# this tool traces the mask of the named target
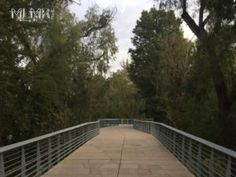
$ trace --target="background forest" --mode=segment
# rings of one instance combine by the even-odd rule
[[[117,50],[115,33],[111,23],[115,15],[114,10],[103,10],[96,6],[89,8],[83,20],[79,20],[68,10],[68,6],[72,1],[62,0],[40,1],[26,0],[0,0],[0,7],[0,142],[1,146],[30,138],[84,122],[97,120],[101,118],[127,118],[150,119],[162,122],[230,148],[236,149],[236,16],[236,3],[232,0],[227,0],[223,3],[213,0],[199,0],[196,5],[199,9],[199,22],[195,23],[187,11],[190,6],[187,0],[179,1],[158,1],[160,8],[153,8],[148,11],[143,11],[133,31],[134,35],[132,39],[133,47],[129,50],[131,61],[123,64],[123,69],[109,75],[109,63],[114,60]],[[54,13],[52,18],[35,21],[21,21],[11,18],[8,10],[12,8],[17,9],[22,8],[51,8]],[[196,36],[196,41],[190,41],[184,38],[181,26],[184,20]],[[181,11],[182,17],[177,17],[177,11]]]

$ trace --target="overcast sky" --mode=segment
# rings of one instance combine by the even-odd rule
[[[130,57],[128,53],[128,49],[132,47],[131,38],[133,36],[132,31],[136,24],[136,22],[140,17],[142,11],[145,10],[149,10],[152,6],[153,8],[154,1],[152,0],[81,0],[81,5],[75,4],[74,2],[74,4],[70,6],[71,11],[74,12],[79,19],[82,19],[87,9],[92,6],[96,4],[97,5],[102,9],[107,8],[116,8],[117,10],[114,21],[112,23],[113,28],[114,28],[117,39],[118,39],[117,44],[119,50],[116,56],[116,61],[112,62],[111,63],[111,71],[115,71],[121,68],[120,64],[123,60],[124,61]],[[192,40],[193,36],[193,35],[190,31],[186,25],[183,25],[184,32],[184,36]]]

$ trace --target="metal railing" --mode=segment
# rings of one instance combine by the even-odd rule
[[[150,121],[146,121],[134,120],[134,124],[133,127],[138,130],[151,134],[155,137],[173,154],[197,177],[236,177],[236,152],[205,140],[179,130],[164,124]]]
[[[164,124],[151,121],[145,121],[130,119],[102,119],[99,121],[86,123],[52,133],[4,147],[0,148],[0,177],[27,177],[40,176],[56,164],[62,160],[72,152],[92,138],[99,134],[99,127],[117,126],[121,124],[132,125],[136,129],[150,134],[154,136],[172,153],[197,177],[236,177],[236,152],[197,137],[174,128]]]
[[[0,148],[0,177],[27,177],[40,176],[49,169],[67,156],[76,149],[81,146],[89,140],[99,134],[99,130],[100,126],[99,121],[94,122],[86,123],[80,125],[65,129],[52,133],[21,142]]]
[[[100,127],[107,127],[112,126],[125,125],[123,124],[128,125],[133,125],[134,119],[116,119],[112,118],[114,119],[101,119],[100,122]]]

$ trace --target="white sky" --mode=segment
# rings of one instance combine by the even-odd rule
[[[132,47],[131,38],[133,36],[132,31],[136,24],[136,21],[140,18],[142,10],[149,10],[154,5],[154,1],[152,0],[81,0],[81,5],[75,4],[75,3],[69,7],[71,11],[74,12],[79,19],[82,19],[88,8],[96,4],[102,9],[107,8],[116,8],[117,10],[114,21],[112,23],[113,29],[114,27],[116,38],[117,36],[117,45],[119,49],[118,53],[116,55],[116,60],[111,62],[110,67],[111,65],[111,71],[115,71],[119,69],[121,69],[121,63],[126,60],[130,58],[129,54],[128,53],[128,49]],[[194,35],[191,32],[186,25],[182,25],[184,30],[184,36],[190,39],[192,39]]]

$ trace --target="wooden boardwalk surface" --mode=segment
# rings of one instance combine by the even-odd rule
[[[150,135],[133,129],[128,127],[110,127],[108,128],[103,128],[98,136],[88,142],[80,148],[75,151],[69,156],[46,173],[43,177],[194,177],[171,153],[169,153],[160,142]]]

